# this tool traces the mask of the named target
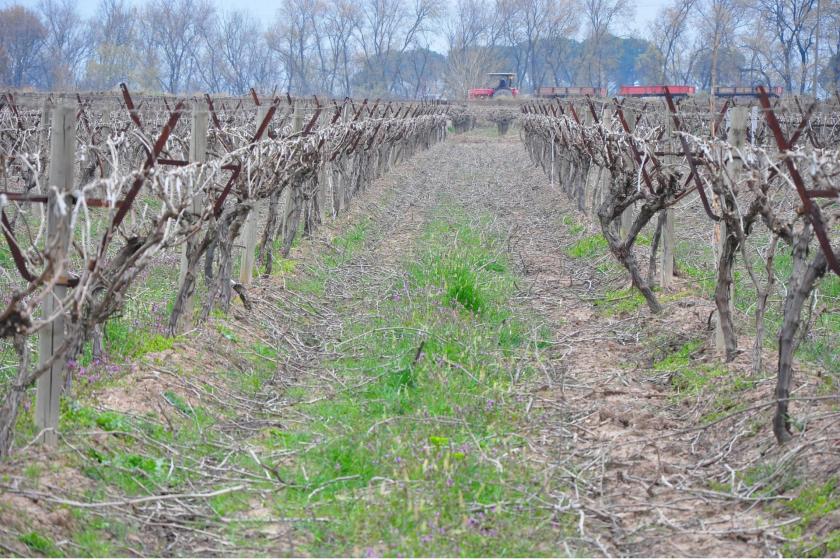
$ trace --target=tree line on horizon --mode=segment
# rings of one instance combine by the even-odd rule
[[[687,84],[706,91],[717,85],[781,85],[788,92],[826,95],[837,90],[840,79],[840,2],[836,0],[667,0],[648,29],[625,31],[634,14],[634,0],[455,0],[451,5],[445,0],[280,0],[274,21],[262,21],[245,10],[219,10],[208,0],[148,0],[137,6],[126,0],[101,0],[91,18],[81,16],[77,0],[41,0],[33,9],[13,2],[0,10],[0,87],[46,90],[110,90],[122,81],[145,92],[186,93],[203,91],[241,95],[253,87],[260,91],[289,91],[297,95],[362,96],[401,98],[444,97],[463,98],[469,88],[487,84],[487,72],[515,71],[522,92],[534,92],[541,86],[563,85],[604,87],[613,92],[620,84],[647,83]]]

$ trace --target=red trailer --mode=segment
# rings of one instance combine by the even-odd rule
[[[738,86],[734,87],[730,86],[716,86],[714,89],[715,96],[720,97],[757,97],[757,87],[752,87],[748,86],[744,87]],[[779,86],[764,87],[770,97],[780,97],[783,95],[784,91],[783,87]]]
[[[554,98],[581,97],[588,95],[595,97],[607,97],[607,89],[584,86],[547,86],[538,88],[537,96],[541,98]]]
[[[681,97],[690,96],[695,94],[695,87],[684,85],[660,85],[630,86],[624,85],[620,87],[619,95],[626,97],[641,97],[664,96],[667,89],[673,97]]]

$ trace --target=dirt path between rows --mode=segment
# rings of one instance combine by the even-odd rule
[[[670,333],[664,343],[672,348],[705,332],[711,303],[687,295],[667,304],[664,316],[653,318],[643,309],[628,317],[605,317],[590,301],[602,288],[580,263],[566,256],[566,249],[577,239],[562,222],[565,215],[587,223],[557,189],[551,187],[540,171],[532,167],[516,135],[496,139],[485,132],[456,137],[411,162],[395,176],[383,180],[387,192],[394,188],[393,205],[380,214],[383,236],[358,260],[388,270],[387,266],[408,253],[416,233],[442,195],[479,215],[491,215],[509,235],[508,246],[525,281],[517,304],[534,310],[552,330],[555,344],[546,352],[540,365],[544,375],[529,387],[521,387],[517,402],[528,409],[531,459],[543,464],[547,476],[561,478],[570,489],[567,496],[545,496],[559,508],[572,508],[580,513],[580,536],[596,545],[590,553],[643,556],[756,556],[776,554],[781,540],[777,524],[786,525],[787,518],[773,520],[759,507],[763,499],[741,500],[711,488],[708,482],[727,472],[726,457],[731,454],[732,464],[749,464],[760,452],[732,452],[732,435],[696,431],[695,403],[679,401],[666,377],[650,370],[650,349],[641,342],[650,333]],[[750,441],[765,453],[772,445],[765,428],[763,436]]]
[[[576,239],[563,224],[563,216],[574,216],[585,225],[586,219],[528,161],[516,138],[477,144],[466,138],[461,141],[477,169],[493,169],[496,179],[476,181],[457,197],[476,209],[492,212],[511,232],[510,247],[526,280],[522,295],[523,303],[535,309],[552,328],[558,346],[545,359],[545,375],[528,393],[534,424],[528,429],[535,458],[545,464],[547,472],[565,479],[573,491],[558,502],[575,503],[581,513],[581,532],[592,531],[602,554],[641,556],[757,556],[773,554],[778,543],[755,504],[728,499],[709,490],[706,477],[721,467],[704,471],[704,462],[715,457],[709,441],[697,441],[696,425],[683,404],[676,402],[668,380],[654,379],[642,340],[649,333],[672,333],[672,343],[706,331],[705,323],[712,305],[689,296],[669,304],[662,318],[651,318],[645,309],[629,317],[606,317],[590,303],[603,288],[587,266],[566,256],[566,250]]]
[[[535,310],[551,327],[556,345],[543,356],[543,377],[521,394],[533,423],[527,427],[534,459],[544,464],[547,476],[561,477],[571,488],[568,496],[554,496],[558,507],[573,507],[581,513],[581,530],[602,548],[592,552],[613,555],[670,556],[751,556],[772,554],[778,544],[754,503],[731,500],[712,492],[706,483],[705,461],[713,457],[712,443],[696,440],[695,424],[675,398],[667,380],[653,380],[640,339],[644,332],[671,332],[675,340],[704,332],[710,304],[687,297],[669,305],[663,318],[652,319],[644,310],[629,318],[605,317],[589,302],[602,289],[580,263],[566,256],[566,250],[575,240],[563,223],[564,215],[586,222],[557,189],[552,188],[539,170],[532,168],[516,136],[492,140],[469,135],[453,139],[447,155],[458,163],[454,172],[462,176],[451,183],[466,187],[447,191],[461,204],[479,213],[491,214],[509,233],[509,247],[524,279],[520,303]],[[690,432],[669,439],[662,436],[685,430]]]

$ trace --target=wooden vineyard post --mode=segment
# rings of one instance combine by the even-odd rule
[[[632,226],[635,212],[635,204],[634,204],[627,207],[622,213],[620,223],[619,233],[622,240],[626,239]],[[633,134],[635,130],[636,120],[634,112],[631,110],[626,110],[624,113],[630,135]]]
[[[256,257],[255,253],[257,242],[257,230],[259,215],[259,209],[255,200],[248,214],[243,229],[243,251],[241,256],[239,276],[239,283],[246,287],[250,286],[253,278],[253,273]],[[267,115],[269,108],[268,106],[259,106],[257,112],[256,123],[258,128]],[[262,139],[257,137],[256,142]]]
[[[661,244],[662,244],[660,273],[660,286],[664,289],[672,287],[674,275],[675,249],[675,211],[673,207],[669,207],[663,210],[664,214],[664,220],[661,235]],[[672,152],[674,144],[673,139],[672,121],[666,107],[665,117],[666,137],[668,141],[666,147],[669,152]],[[671,160],[672,156],[666,156],[666,160]]]
[[[50,146],[49,187],[57,189],[55,196],[47,190],[47,245],[55,249],[63,245],[65,250],[58,251],[58,257],[64,258],[71,234],[69,227],[70,210],[65,208],[63,216],[59,208],[65,205],[56,200],[73,189],[75,144],[75,108],[60,105],[52,111],[52,134]],[[58,425],[60,396],[64,386],[65,362],[61,359],[55,361],[45,373],[38,378],[36,392],[35,422],[38,429],[44,432],[41,440],[48,446],[56,446],[58,439],[56,430]],[[48,363],[63,344],[65,321],[63,312],[39,332],[39,368]],[[55,315],[60,309],[67,292],[66,279],[63,263],[54,263],[61,276],[50,293],[46,294],[43,304],[44,318]]]
[[[555,162],[556,158],[555,149],[555,136],[553,130],[550,139],[550,165],[549,180],[549,184],[552,189],[554,188],[555,178]]]
[[[604,201],[609,197],[609,193],[612,187],[612,174],[609,169],[603,168],[600,174],[593,200],[593,213],[597,224],[599,210]],[[600,123],[605,123],[609,121],[609,114],[612,110],[605,104],[598,119]]]
[[[592,196],[600,180],[602,169],[600,166],[590,165],[584,181],[583,192],[583,206],[582,210],[587,217],[591,218],[592,209],[594,205]],[[589,127],[593,122],[592,114],[586,109],[583,113],[583,125]]]
[[[46,146],[49,139],[49,135],[53,110],[53,107],[50,101],[45,101],[42,108],[39,134],[40,146]],[[42,169],[38,179],[43,186],[48,179],[48,171],[46,163],[42,157]]]
[[[747,111],[745,107],[737,106],[728,109],[729,127],[727,134],[727,142],[737,150],[743,149],[746,143],[747,127]],[[740,158],[734,151],[727,164],[727,175],[728,186],[734,193],[742,166]],[[719,316],[715,323],[715,346],[718,353],[725,354],[726,350],[724,335]],[[722,254],[724,245],[728,235],[728,229],[726,223],[722,220],[718,222],[719,234],[717,238],[717,251],[718,255]],[[734,284],[730,284],[729,305],[730,316],[734,315]]]
[[[344,179],[341,173],[335,172],[333,175],[333,213],[336,217],[344,208],[345,188],[346,187]],[[345,101],[341,110],[341,122],[347,122],[349,119],[349,104]]]
[[[282,219],[280,231],[283,238],[283,257],[287,256],[295,233],[294,229],[298,224],[298,220],[295,219],[295,214],[300,210],[297,207],[299,203],[297,191],[297,186],[290,184],[283,191],[281,197],[281,205]],[[294,107],[292,126],[292,135],[296,135],[303,130],[304,112],[303,102],[297,101]]]
[[[192,114],[189,162],[206,162],[207,138],[209,115],[207,111],[193,108]],[[179,279],[179,287],[183,285],[187,276],[189,255],[194,251],[200,237],[199,231],[184,244],[181,260]],[[195,194],[190,208],[192,215],[197,217],[202,213],[204,201],[201,195]],[[183,311],[179,317],[181,323],[192,316],[193,293],[190,293],[185,302]],[[178,325],[179,331],[182,325]]]
[[[318,182],[317,201],[318,221],[322,224],[326,222],[327,217],[328,183],[330,171],[326,162],[322,162],[321,169],[318,176]],[[326,126],[330,125],[331,115],[329,111],[323,111],[321,118],[321,125]]]

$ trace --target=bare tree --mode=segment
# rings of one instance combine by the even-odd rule
[[[719,70],[721,54],[725,49],[735,49],[737,32],[745,20],[744,6],[737,0],[699,0],[695,5],[696,21],[701,39],[709,55],[709,85],[713,92],[719,79]]]
[[[778,73],[788,92],[798,90],[803,94],[807,86],[807,73],[809,69],[809,59],[813,54],[815,47],[817,20],[817,0],[758,0],[755,7],[758,26],[772,31],[773,42],[766,45],[765,54],[768,61]]]
[[[201,37],[207,34],[215,8],[206,0],[151,0],[145,7],[143,11],[144,36],[148,39],[150,50],[156,52],[160,63],[159,86],[165,91],[173,93],[189,89],[193,86],[194,66],[196,61],[194,45],[201,43]]]
[[[354,40],[353,34],[360,16],[358,6],[350,0],[332,0],[327,4],[322,24],[329,48],[331,72],[328,90],[333,93],[339,93],[344,96],[351,96],[352,59],[353,58]]]
[[[423,47],[422,37],[430,31],[431,27],[444,13],[442,0],[415,0],[411,3],[407,0],[365,0],[361,5],[361,17],[356,28],[357,39],[362,50],[366,82],[371,94],[386,95],[393,94],[399,78],[401,58],[411,48]]]
[[[313,29],[314,13],[318,6],[314,0],[283,0],[275,22],[266,35],[269,47],[278,55],[285,71],[285,89],[300,94],[311,93],[312,89],[310,83],[313,73],[312,54],[314,50],[314,34]]]
[[[41,57],[48,34],[46,29],[34,11],[19,5],[14,5],[0,10],[0,51],[4,52],[8,63],[0,71],[0,78],[5,84],[15,87],[37,85],[40,77]]]
[[[651,35],[652,41],[660,56],[661,66],[659,73],[659,81],[663,83],[670,81],[685,81],[686,77],[685,69],[686,48],[689,18],[696,0],[674,0],[672,3],[662,8],[653,23]]]
[[[205,49],[204,64],[200,64],[198,70],[203,76],[205,83],[216,84],[210,91],[225,91],[238,95],[247,93],[251,87],[266,88],[271,78],[271,53],[261,34],[259,22],[249,13],[242,11],[231,11],[220,15],[211,25],[211,31],[205,36],[208,40]]]
[[[602,87],[606,86],[605,72],[604,74],[605,59],[608,55],[606,39],[620,19],[628,17],[633,13],[634,8],[631,0],[583,0],[583,14],[588,27],[587,34],[586,59],[590,75],[590,83],[595,86]]]
[[[498,29],[495,5],[486,0],[457,0],[450,13],[445,26],[448,49],[447,66],[445,77],[446,87],[450,95],[456,98],[464,98],[469,88],[479,83],[482,77],[489,69],[495,56],[493,47],[498,35]]]
[[[768,45],[772,45],[774,41],[773,33],[764,27],[754,28],[744,34],[740,42],[741,48],[745,55],[747,64],[744,69],[746,73],[749,84],[761,83],[768,84],[778,83],[780,78],[768,55]]]
[[[526,51],[520,47],[525,43],[525,29],[523,24],[522,5],[518,0],[497,0],[497,11],[499,23],[500,38],[509,54],[509,58],[513,64],[512,70],[521,78],[526,77],[528,63]]]
[[[132,77],[135,61],[135,48],[137,12],[124,0],[101,0],[94,16],[89,23],[89,32],[93,44],[87,64],[84,83],[87,87],[97,89],[112,88],[122,81],[133,83]]]
[[[45,86],[50,89],[67,89],[77,86],[83,64],[89,54],[91,43],[90,35],[77,11],[76,0],[40,0],[38,7],[48,33],[44,50],[45,54]]]
[[[515,13],[521,20],[520,24],[523,41],[524,58],[527,70],[526,80],[533,92],[540,86],[543,74],[541,51],[545,50],[546,43],[553,42],[559,42],[562,38],[573,34],[577,27],[578,21],[579,7],[575,2],[568,0],[517,0],[518,8]]]

